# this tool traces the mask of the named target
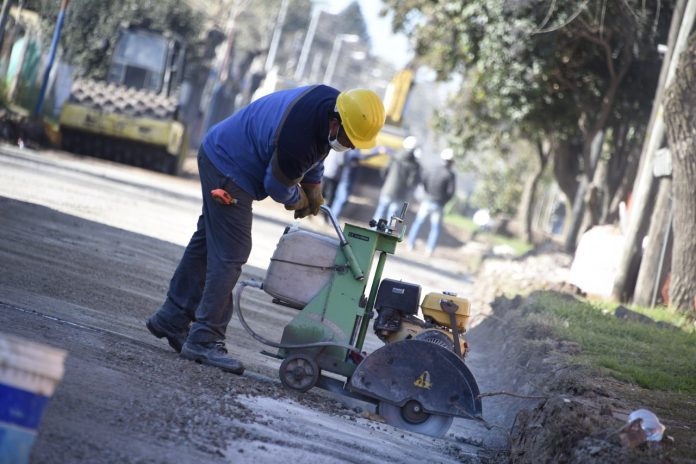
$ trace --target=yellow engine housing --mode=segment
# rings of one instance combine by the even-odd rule
[[[450,321],[450,315],[441,309],[440,304],[440,300],[449,300],[455,303],[458,307],[455,317],[457,325],[456,330],[461,333],[465,332],[470,315],[470,303],[467,299],[446,293],[437,293],[433,292],[426,295],[421,304],[421,308],[423,315],[426,320],[431,319],[438,324],[452,329]]]
[[[403,340],[408,339],[412,339],[417,335],[424,330],[424,325],[422,322],[405,319],[402,319],[400,327],[398,331],[389,334],[387,338],[386,337],[387,342],[392,343]]]
[[[438,328],[426,328],[424,323],[406,319],[401,319],[401,326],[399,330],[388,335],[385,341],[388,343],[394,343],[402,340],[413,339],[423,332],[438,332],[447,337],[451,345],[449,346],[443,346],[441,342],[437,343],[450,350],[454,345],[454,336],[451,331]],[[460,351],[464,356],[468,351],[468,345],[462,335],[458,337],[460,347]]]

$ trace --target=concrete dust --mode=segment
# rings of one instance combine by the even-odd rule
[[[433,439],[394,428],[388,425],[366,419],[351,410],[344,409],[336,413],[328,414],[320,410],[309,410],[293,400],[264,397],[250,397],[242,402],[261,417],[251,424],[235,423],[245,428],[246,435],[231,445],[228,456],[234,460],[233,456],[240,457],[263,451],[263,455],[255,462],[274,463],[284,461],[309,462],[317,456],[322,456],[322,462],[330,463],[353,462],[369,463],[430,461],[437,455],[437,462],[460,462],[456,456],[443,455],[442,440]],[[471,447],[470,456],[477,457],[477,448]],[[272,422],[273,428],[267,427]]]

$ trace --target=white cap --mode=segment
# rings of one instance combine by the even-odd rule
[[[402,144],[404,149],[409,150],[415,148],[417,144],[417,138],[414,136],[409,136],[404,139],[404,140]]]
[[[441,159],[445,161],[447,161],[452,160],[454,156],[454,151],[450,148],[445,148],[440,154]]]

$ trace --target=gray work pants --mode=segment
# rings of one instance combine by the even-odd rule
[[[207,343],[224,339],[226,328],[231,318],[233,309],[231,293],[241,273],[241,267],[248,259],[251,249],[252,203],[253,197],[244,191],[215,167],[201,148],[198,154],[198,163],[203,199],[202,213],[198,220],[197,227],[171,280],[166,300],[155,314],[159,322],[175,330],[184,329],[192,323],[188,339],[190,343]],[[233,205],[220,205],[211,198],[210,191],[222,187],[238,201]]]

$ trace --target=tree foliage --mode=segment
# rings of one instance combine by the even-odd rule
[[[353,0],[347,7],[338,14],[338,28],[334,32],[350,34],[355,34],[359,36],[362,44],[368,48],[370,45],[371,39],[367,29],[367,25],[364,16],[357,0]]]
[[[280,10],[281,2],[277,0],[255,0],[247,2],[236,24],[235,45],[235,52],[237,56],[242,56],[250,52],[257,52],[264,55],[269,46],[277,23]],[[275,62],[285,75],[291,75],[295,67],[311,16],[311,0],[290,0],[283,25]]]
[[[658,76],[660,59],[655,46],[667,37],[673,2],[658,0],[645,0],[564,2],[548,0],[507,1],[503,0],[385,0],[386,8],[394,14],[393,26],[416,39],[416,49],[423,62],[434,68],[441,78],[460,77],[463,85],[446,112],[440,113],[439,126],[463,146],[471,149],[482,143],[494,144],[506,134],[511,138],[542,139],[553,145],[581,140],[577,163],[573,163],[589,181],[593,181],[592,144],[598,134],[613,133],[612,142],[625,148],[629,142],[641,141]],[[611,156],[635,157],[635,145],[627,149],[609,151]],[[614,165],[626,170],[628,161],[614,160]],[[611,178],[621,178],[621,172]]]
[[[134,0],[121,0],[116,2],[96,0],[72,0],[67,10],[61,37],[61,43],[65,60],[75,65],[87,76],[97,78],[104,78],[108,69],[109,58],[113,49],[119,27],[126,24],[149,27],[155,30],[169,31],[180,35],[191,45],[197,43],[202,25],[202,17],[195,13],[187,3],[179,0],[159,0],[155,2],[149,2]],[[32,5],[40,14],[47,30],[53,30],[60,2],[49,0],[35,0]]]
[[[500,214],[511,217],[516,213],[515,209],[523,192],[524,175],[526,170],[525,163],[531,159],[526,153],[512,156],[510,152],[503,154],[497,151],[482,151],[467,159],[464,164],[468,166],[467,170],[477,172],[479,185],[472,195],[471,200],[472,204],[477,206],[486,207],[494,214]]]

